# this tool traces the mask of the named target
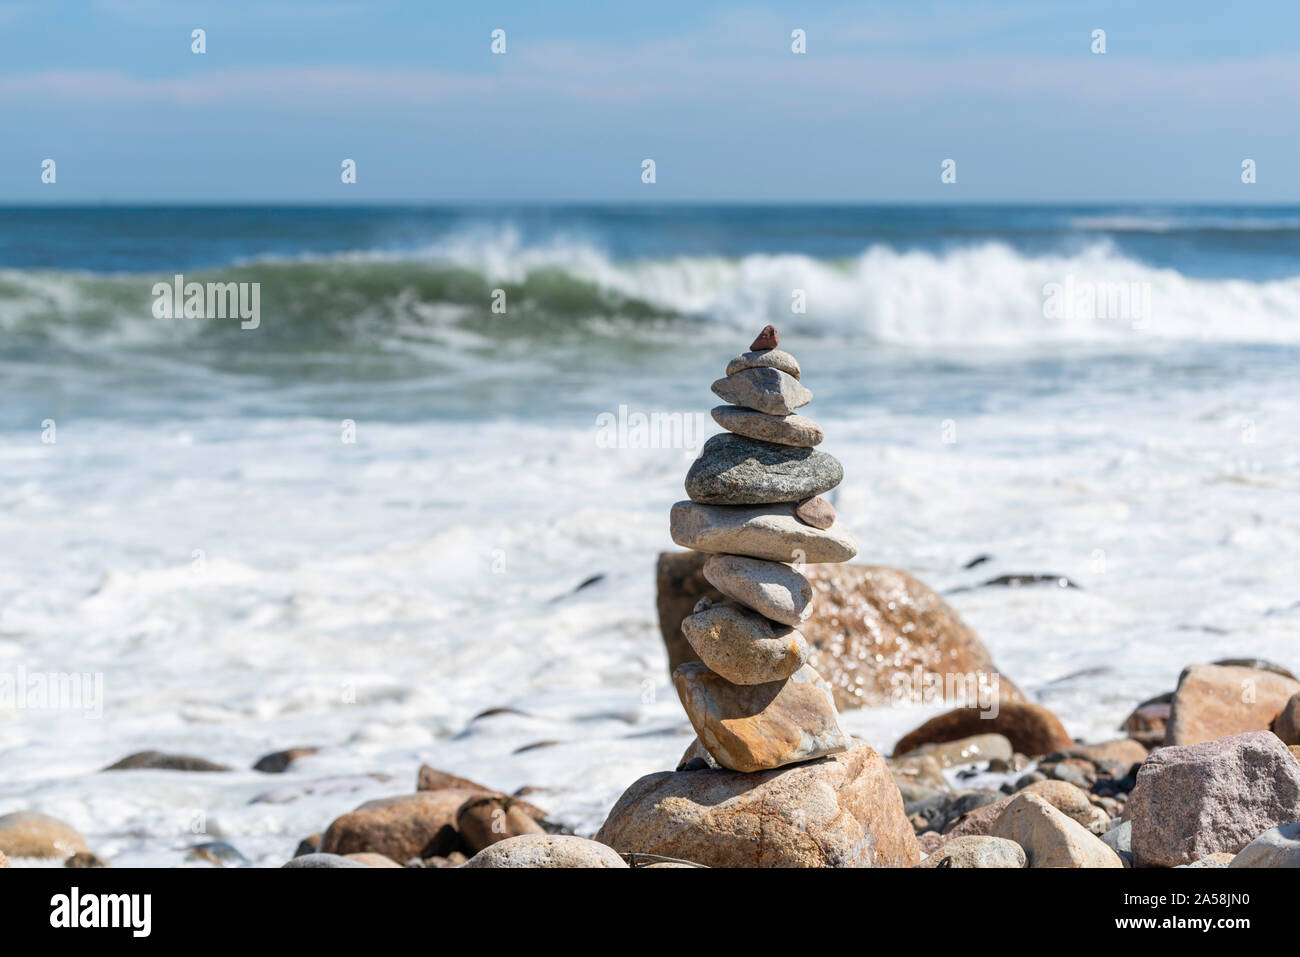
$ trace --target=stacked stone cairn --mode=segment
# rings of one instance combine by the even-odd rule
[[[701,660],[680,665],[673,674],[674,684],[703,748],[720,767],[750,773],[843,752],[851,743],[839,726],[830,685],[807,663],[808,645],[798,628],[812,613],[813,588],[800,569],[804,564],[844,562],[857,555],[856,543],[837,521],[832,505],[820,496],[840,483],[843,469],[835,457],[814,448],[824,439],[820,426],[794,411],[810,402],[813,394],[800,382],[801,370],[794,356],[778,348],[778,332],[769,324],[745,353],[732,359],[711,391],[731,404],[712,409],[713,419],[727,431],[708,439],[685,479],[688,499],[672,506],[670,528],[675,543],[710,555],[702,569],[706,579],[729,600],[714,604],[704,597],[682,624],[683,634]]]

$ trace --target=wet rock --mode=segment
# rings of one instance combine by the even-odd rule
[[[602,843],[575,836],[529,834],[509,838],[493,844],[470,858],[462,867],[468,868],[624,868],[628,866],[614,850]]]
[[[1013,797],[991,828],[990,835],[1014,841],[1024,849],[1030,867],[1103,868],[1122,868],[1123,864],[1113,850],[1074,820],[1062,813],[1044,799],[1030,792],[1024,792]]]
[[[233,770],[228,766],[194,756],[170,754],[152,750],[134,753],[103,769],[105,771],[115,771],[140,769],[159,770],[169,770],[189,772],[225,772]]]
[[[1171,866],[1190,863],[1212,853],[1236,853],[1269,828],[1300,820],[1300,767],[1284,744],[1269,731],[1245,733],[1185,746],[1169,746],[1153,752],[1141,768],[1127,806],[1132,826],[1132,845],[1136,866]]]
[[[1300,688],[1300,682],[1271,671],[1234,666],[1194,665],[1184,669],[1173,697],[1171,715],[1165,739],[1165,745],[1189,745],[1245,732],[1266,730]]]
[[[983,709],[973,707],[959,708],[934,717],[900,739],[895,749],[896,754],[908,753],[926,743],[951,741],[982,733],[997,733],[1006,737],[1015,750],[1031,755],[1041,755],[1070,746],[1073,742],[1056,716],[1044,706],[1026,702],[1004,702],[993,717]]]
[[[885,706],[898,701],[900,684],[909,689],[918,683],[917,673],[995,676],[997,697],[1003,704],[1024,699],[1011,680],[1001,674],[977,636],[936,593],[906,573],[882,566],[810,564],[800,569],[814,589],[813,614],[798,628],[809,645],[809,663],[833,686],[837,708]],[[724,598],[700,573],[706,557],[690,553],[661,553],[658,564],[658,605],[660,626],[672,670],[684,662],[699,659],[681,633],[681,623],[702,595],[720,601]],[[791,513],[790,524],[813,534],[827,534],[798,522]],[[975,734],[998,729],[981,727],[968,733]],[[825,560],[810,554],[805,558],[809,563]]]
[[[268,754],[259,759],[253,766],[253,770],[265,773],[283,773],[297,759],[315,754],[319,750],[314,747],[296,747]]]
[[[919,862],[919,850],[896,786],[883,759],[864,742],[854,740],[848,751],[820,761],[749,774],[720,771],[664,772],[641,777],[621,796],[595,838],[619,851],[659,855],[719,867],[910,867]]]
[[[1028,866],[1026,854],[1019,844],[1003,838],[987,836],[972,835],[954,839],[940,847],[918,866],[922,868],[1024,868]]]
[[[57,818],[35,811],[17,811],[0,817],[0,851],[11,858],[55,858],[64,859],[75,853],[90,851],[84,839],[75,829]]]

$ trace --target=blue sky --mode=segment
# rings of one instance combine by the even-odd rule
[[[1300,202],[1300,132],[1295,103],[1300,84],[1300,3],[1167,2],[720,3],[275,2],[152,0],[0,0],[0,202],[263,201],[1091,201]],[[343,158],[357,160],[357,184],[339,182]],[[57,161],[57,184],[40,183],[41,160]],[[641,183],[641,161],[649,157],[658,165],[655,185]],[[940,163],[957,160],[957,184],[940,183]],[[490,53],[491,31],[506,30],[507,54]],[[1239,181],[1244,158],[1257,161],[1258,183]],[[206,29],[207,53],[192,54],[190,32]],[[790,33],[806,30],[808,53],[792,54]],[[1107,53],[1090,52],[1092,30],[1105,29]]]

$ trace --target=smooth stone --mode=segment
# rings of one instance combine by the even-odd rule
[[[1048,709],[1035,703],[1002,701],[995,714],[976,707],[959,708],[934,717],[900,739],[893,753],[901,756],[927,743],[952,741],[982,733],[996,733],[1005,736],[1016,751],[1032,756],[1047,754],[1071,746],[1073,741],[1057,717]]]
[[[544,830],[531,815],[525,811],[520,802],[511,797],[500,795],[481,795],[467,800],[457,811],[455,822],[462,839],[472,852],[476,853],[493,844],[509,838],[527,834],[544,834]]]
[[[1094,763],[1109,762],[1126,765],[1139,764],[1145,760],[1150,751],[1140,742],[1132,737],[1091,744],[1076,744],[1056,752],[1062,757],[1082,758]]]
[[[674,671],[674,685],[700,741],[722,767],[735,771],[758,771],[819,758],[846,750],[850,740],[839,727],[830,686],[807,664],[785,680],[755,685],[738,685],[727,681],[698,662],[687,662]]]
[[[1300,692],[1290,698],[1287,703],[1273,721],[1272,730],[1285,743],[1289,745],[1300,745]]]
[[[949,783],[943,772],[943,766],[932,756],[925,753],[899,758],[887,758],[887,763],[901,790],[907,789],[923,797],[933,796],[930,792],[945,792],[951,790]]]
[[[775,349],[779,344],[779,333],[773,325],[769,324],[763,327],[759,334],[751,344],[750,351],[757,351]]]
[[[1118,855],[1096,836],[1036,794],[1024,793],[1015,796],[1002,812],[990,831],[990,835],[1014,841],[1023,848],[1031,868],[1124,868]]]
[[[812,447],[820,444],[824,437],[824,431],[812,419],[794,413],[787,415],[771,415],[738,406],[725,405],[712,408],[711,414],[717,424],[735,434],[780,445],[796,447]]]
[[[88,852],[89,848],[81,834],[64,822],[47,814],[33,811],[17,811],[0,817],[0,852],[12,858],[65,858],[79,852]]]
[[[757,508],[703,505],[697,502],[681,501],[673,505],[670,516],[670,534],[676,544],[701,552],[716,554],[733,554],[775,561],[802,564],[838,563],[848,561],[857,554],[857,543],[838,522],[829,529],[823,530],[806,525],[795,517],[793,504],[788,503]]]
[[[343,855],[359,852],[370,852],[382,854],[396,861],[405,861],[411,858],[445,854],[461,848],[461,839],[456,827],[456,814],[465,801],[479,794],[454,788],[435,791],[423,791],[367,802],[334,820],[325,832],[320,845],[320,853]]]
[[[1235,854],[1268,829],[1300,820],[1300,767],[1285,744],[1269,731],[1256,731],[1185,746],[1167,746],[1152,752],[1140,769],[1125,812],[1132,822],[1132,844],[1136,866],[1172,866],[1191,863],[1213,853]]]
[[[726,375],[730,376],[749,368],[775,368],[798,380],[802,373],[797,359],[791,354],[783,350],[773,348],[746,352],[734,358],[726,366]]]
[[[944,742],[933,742],[898,756],[895,760],[931,756],[937,761],[941,768],[949,768],[996,759],[1010,760],[1015,752],[1010,740],[1001,734],[987,733]]]
[[[627,864],[617,852],[603,843],[571,835],[530,834],[511,837],[493,844],[476,854],[463,864],[463,868],[628,868]]]
[[[819,529],[826,529],[831,527],[836,520],[836,513],[831,503],[822,497],[818,496],[800,501],[795,507],[795,516],[806,524]]]
[[[728,681],[740,685],[757,685],[784,680],[805,664],[809,649],[802,635],[791,627],[771,621],[754,611],[734,603],[719,603],[685,619],[682,624],[683,633],[704,664]]]
[[[229,772],[231,767],[194,756],[171,754],[153,750],[134,753],[103,769],[105,771],[132,770],[136,769],[167,770],[190,772]]]
[[[67,858],[64,862],[64,867],[81,869],[86,868],[103,868],[112,867],[111,863],[90,851],[80,851]]]
[[[486,786],[474,781],[422,764],[417,773],[417,790],[424,791],[431,791],[447,789],[457,789],[471,791],[480,791],[488,793],[496,793],[495,789]]]
[[[772,415],[788,415],[811,402],[814,394],[795,378],[775,368],[751,368],[716,380],[711,387],[713,393],[728,403]]]
[[[792,626],[798,626],[812,614],[812,587],[807,578],[788,564],[734,555],[714,555],[705,562],[702,573],[707,580],[724,595],[752,609],[766,618]]]
[[[368,864],[342,855],[326,853],[314,853],[295,857],[281,866],[282,869],[318,869],[341,868],[370,868]]]
[[[348,859],[370,867],[383,868],[401,868],[403,865],[384,855],[370,852],[356,852],[344,856]]]
[[[740,436],[728,432],[713,436],[705,442],[700,455],[690,467],[684,484],[688,498],[703,504],[726,505],[747,505],[795,502],[825,492],[839,484],[843,476],[842,466],[833,456],[816,450],[777,445]]]
[[[268,754],[259,759],[253,766],[253,770],[265,773],[284,773],[291,764],[299,758],[309,756],[317,753],[318,749],[314,747],[296,747]]]
[[[1171,703],[1171,715],[1164,744],[1169,745],[1189,745],[1246,732],[1266,730],[1285,707],[1292,696],[1300,692],[1300,682],[1268,670],[1245,667],[1201,664],[1189,666],[1182,673]]]
[[[658,855],[715,867],[911,867],[919,861],[917,840],[905,816],[899,792],[881,756],[863,741],[851,740],[846,750],[822,761],[750,774],[721,770],[662,772],[639,778],[618,799],[595,838],[622,852]]]
[[[954,839],[940,847],[918,866],[922,868],[1024,868],[1028,866],[1027,857],[1023,848],[1014,841],[999,837],[973,835]]]
[[[1000,815],[1016,798],[1025,794],[1031,794],[1046,801],[1056,809],[1091,833],[1098,835],[1104,834],[1110,822],[1109,814],[1089,801],[1087,792],[1068,782],[1049,780],[1041,780],[1029,784],[1019,791],[990,805],[973,810],[952,823],[945,836],[951,838],[972,834],[989,834]]]
[[[1300,868],[1300,822],[1293,822],[1269,829],[1251,842],[1235,856],[1229,866],[1235,868]]]

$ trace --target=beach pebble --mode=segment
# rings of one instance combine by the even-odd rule
[[[468,799],[458,810],[456,816],[456,827],[470,852],[477,853],[490,845],[509,838],[525,834],[540,834],[545,832],[533,817],[525,811],[515,799],[504,795],[482,795]]]
[[[186,755],[170,754],[154,750],[134,753],[103,769],[105,771],[115,771],[140,769],[181,771],[188,772],[229,772],[230,767],[198,757]]]
[[[1190,863],[1215,852],[1235,854],[1268,829],[1300,820],[1300,767],[1288,749],[1271,731],[1257,731],[1184,746],[1168,746],[1154,751],[1142,766],[1126,809],[1132,824],[1132,845],[1136,866],[1173,866]]]
[[[838,524],[827,530],[814,529],[795,518],[793,505],[789,503],[758,508],[741,508],[705,505],[689,501],[674,503],[670,516],[670,535],[678,545],[706,553],[740,555],[780,562],[816,563],[845,562],[857,555],[856,541]]]
[[[746,437],[776,444],[797,447],[814,447],[824,439],[824,433],[820,426],[809,418],[798,414],[772,415],[732,405],[723,405],[711,409],[711,415],[717,424],[731,432]]]
[[[462,866],[466,868],[624,868],[628,866],[618,853],[605,844],[572,835],[540,835],[530,834],[511,837],[493,844],[472,857]]]
[[[951,741],[929,743],[921,746],[894,759],[898,761],[926,756],[934,759],[942,769],[998,759],[1009,761],[1015,753],[1010,741],[1004,735],[990,733],[969,736]]]
[[[1257,837],[1234,857],[1229,866],[1236,868],[1300,868],[1300,822],[1293,822],[1272,828]]]
[[[0,851],[12,858],[56,858],[63,859],[78,852],[88,852],[89,848],[84,839],[75,829],[57,818],[35,811],[17,811],[0,817]]]
[[[808,579],[789,564],[735,555],[714,555],[704,563],[703,576],[722,594],[752,609],[768,619],[797,627],[812,614],[812,587]]]
[[[825,492],[839,484],[843,476],[842,466],[833,456],[817,450],[776,445],[729,433],[721,433],[706,441],[699,456],[689,469],[685,482],[687,497],[702,504],[727,505],[748,505],[792,502]]]
[[[326,853],[315,853],[295,857],[281,866],[284,869],[360,868],[366,868],[371,866],[363,862],[352,859],[346,856]]]
[[[80,851],[66,858],[63,865],[68,868],[106,868],[111,866],[110,862],[91,851]]]
[[[837,518],[833,506],[824,498],[817,496],[798,502],[795,509],[796,516],[806,524],[819,529],[826,529],[831,527]]]
[[[791,627],[771,621],[754,611],[733,603],[719,603],[702,612],[688,617],[682,623],[683,633],[700,658],[712,671],[736,685],[756,685],[783,680],[802,667],[807,658],[808,648],[802,635]]]
[[[250,863],[244,855],[233,845],[225,841],[211,841],[192,846],[186,854],[186,861],[199,861],[221,867],[234,866],[245,866]]]
[[[396,861],[404,861],[410,858],[444,854],[462,845],[455,825],[457,812],[464,802],[478,793],[457,789],[446,789],[435,791],[424,791],[366,802],[354,810],[337,818],[330,824],[321,841],[320,853],[342,855],[359,852],[372,852],[382,854]]]
[[[687,662],[674,671],[674,685],[698,737],[719,764],[733,771],[757,771],[809,760],[845,750],[850,740],[840,729],[829,685],[807,664],[786,680],[754,685],[738,685],[728,681],[698,662]]]
[[[1190,745],[1245,732],[1265,730],[1287,705],[1292,696],[1300,692],[1300,682],[1268,670],[1236,666],[1202,665],[1184,668],[1172,700],[1171,715],[1164,743],[1168,745]]]
[[[901,790],[910,790],[918,793],[918,797],[933,796],[922,792],[941,792],[951,790],[948,781],[943,772],[943,765],[930,754],[917,754],[887,759],[887,764],[894,776]],[[905,803],[909,800],[905,794]]]
[[[1123,864],[1117,854],[1097,837],[1038,795],[1026,791],[1012,798],[990,829],[990,835],[1014,841],[1024,849],[1030,867],[1105,868],[1122,868]]]
[[[634,782],[617,801],[595,838],[621,852],[654,854],[716,867],[911,867],[919,861],[918,843],[905,815],[896,786],[882,758],[863,741],[850,741],[846,750],[822,761],[750,774],[718,770],[652,773]]]
[[[751,344],[750,350],[755,351],[776,349],[779,344],[779,335],[776,328],[770,324],[763,327],[759,334]]]
[[[417,773],[417,791],[431,791],[447,789],[456,789],[494,793],[494,790],[471,780],[436,769],[428,765],[421,765]]]
[[[711,387],[714,394],[731,404],[776,416],[788,415],[811,402],[814,395],[799,380],[777,369],[769,368],[749,368],[716,380]]]
[[[774,368],[787,374],[797,380],[801,374],[799,363],[793,355],[783,350],[773,348],[764,350],[747,352],[733,358],[726,367],[726,375],[730,376],[749,368]]]
[[[303,856],[309,854],[318,853],[323,835],[321,833],[317,833],[304,838],[300,841],[294,853],[294,857]]]
[[[1042,755],[1070,746],[1073,742],[1056,715],[1042,705],[1026,702],[1002,702],[995,715],[976,707],[959,708],[934,717],[900,739],[893,752],[899,756],[927,743],[950,741],[982,733],[997,733],[1005,736],[1015,750],[1030,755]]]
[[[954,837],[970,834],[990,834],[994,824],[1003,811],[1018,797],[1024,794],[1031,794],[1046,801],[1063,814],[1093,834],[1100,835],[1105,833],[1110,823],[1109,815],[1103,810],[1091,804],[1086,792],[1066,782],[1044,780],[1034,782],[1021,790],[990,805],[973,810],[954,823],[947,835]]]
[[[919,867],[924,868],[1024,868],[1028,866],[1025,850],[1014,841],[999,837],[972,835],[954,839],[935,850]]]

